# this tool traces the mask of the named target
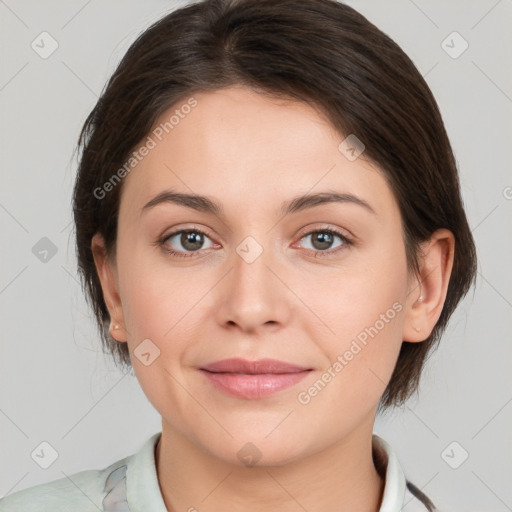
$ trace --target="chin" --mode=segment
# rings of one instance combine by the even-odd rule
[[[215,446],[210,442],[205,439],[202,443],[205,449],[213,456],[229,464],[244,467],[261,467],[282,466],[299,459],[307,455],[304,451],[305,442],[288,438],[275,432],[271,434],[269,438],[264,437],[269,433],[262,434],[258,431],[254,436],[249,429],[238,433],[231,431],[234,437],[227,443],[225,439],[219,439],[219,445]]]

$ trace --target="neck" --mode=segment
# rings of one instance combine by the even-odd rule
[[[228,510],[235,512],[250,512],[268,509],[283,512],[295,512],[301,508],[310,512],[328,510],[339,512],[378,512],[383,495],[384,483],[373,462],[371,441],[373,421],[365,428],[352,433],[321,452],[281,466],[259,466],[247,467],[228,463],[199,448],[163,421],[162,434],[155,453],[158,478],[163,498],[168,512],[181,510],[203,512],[218,512]]]

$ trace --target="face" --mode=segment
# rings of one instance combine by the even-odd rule
[[[174,105],[154,126],[167,122],[177,108],[182,114],[174,119],[172,129],[154,131],[144,142],[150,150],[124,179],[120,206],[116,258],[106,263],[110,278],[103,276],[102,283],[114,322],[122,325],[119,339],[127,340],[135,373],[147,397],[162,416],[164,428],[186,438],[198,448],[228,462],[240,464],[240,450],[259,451],[262,463],[281,464],[317,453],[363,429],[371,432],[378,402],[393,371],[404,335],[411,289],[398,206],[381,171],[363,158],[350,159],[338,148],[343,139],[320,114],[306,104],[273,99],[242,87],[232,87],[214,92],[192,95],[197,103],[191,109]],[[188,198],[184,195],[204,196],[208,201]],[[295,199],[319,194],[315,200]]]

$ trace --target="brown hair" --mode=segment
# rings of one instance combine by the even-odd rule
[[[354,134],[366,145],[365,156],[377,164],[386,176],[401,211],[407,259],[410,269],[417,270],[418,243],[428,239],[437,228],[448,228],[455,236],[454,264],[442,313],[429,338],[421,343],[403,342],[394,372],[380,402],[380,408],[402,404],[418,387],[422,368],[432,347],[437,344],[450,316],[475,279],[476,257],[474,243],[463,208],[455,160],[436,101],[420,73],[398,45],[355,10],[334,0],[203,0],[171,12],[143,32],[130,47],[110,79],[96,105],[85,121],[78,143],[81,153],[73,200],[78,266],[83,285],[98,322],[104,346],[121,365],[131,365],[127,344],[116,342],[109,334],[109,317],[91,252],[91,239],[98,231],[105,238],[108,254],[114,254],[122,182],[100,198],[94,192],[109,180],[124,164],[134,149],[149,133],[162,113],[193,93],[217,90],[232,85],[243,85],[263,93],[306,102],[324,113],[340,134]]]

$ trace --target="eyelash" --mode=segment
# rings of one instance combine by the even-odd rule
[[[353,244],[353,241],[348,238],[347,236],[332,228],[322,228],[309,231],[300,236],[300,240],[307,236],[319,233],[327,233],[339,237],[343,243],[338,247],[334,249],[324,251],[311,249],[306,249],[307,251],[311,251],[315,253],[315,257],[330,257],[345,249]],[[204,231],[194,228],[190,228],[186,229],[183,229],[172,232],[166,235],[158,241],[159,245],[169,254],[173,257],[182,258],[190,258],[200,251],[200,250],[184,253],[181,251],[175,251],[174,249],[170,249],[166,242],[171,238],[179,234],[186,232],[198,233],[207,237],[210,238]]]

